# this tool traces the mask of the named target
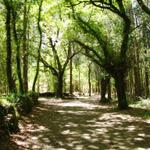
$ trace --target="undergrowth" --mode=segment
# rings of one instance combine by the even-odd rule
[[[150,98],[146,99],[140,99],[139,101],[135,102],[130,105],[132,108],[136,108],[139,109],[139,112],[136,113],[139,113],[142,118],[146,119],[150,119]]]

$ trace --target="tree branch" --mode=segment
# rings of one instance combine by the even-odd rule
[[[62,69],[62,65],[61,65],[59,57],[56,49],[55,48],[55,43],[53,43],[52,38],[49,38],[51,47],[54,55],[54,59],[55,58],[57,62],[58,68],[60,71]]]
[[[94,56],[89,53],[90,52],[91,52],[98,58],[99,62],[103,62],[103,60],[99,54],[91,47],[87,45],[86,45],[83,43],[77,40],[75,40],[73,41],[77,43],[83,48],[84,48],[86,53],[84,54],[87,56],[91,56],[89,57],[90,59],[92,55],[93,59],[95,59]]]
[[[58,71],[53,67],[49,64],[40,56],[40,60],[46,68],[49,68],[54,76],[58,76]]]
[[[149,15],[150,15],[150,8],[147,7],[142,0],[137,0],[138,4],[140,5],[141,9]]]

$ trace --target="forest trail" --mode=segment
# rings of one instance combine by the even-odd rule
[[[104,105],[100,105],[97,100],[80,99],[70,100],[64,100],[48,99],[40,98],[40,103],[33,111],[29,116],[23,117],[20,124],[21,132],[16,135],[12,135],[13,147],[12,145],[7,149],[14,150],[12,149],[23,150],[102,150],[106,149],[117,150],[139,150],[150,149],[150,121],[141,119],[140,117],[134,116],[133,110],[124,111],[120,112],[114,109],[113,110],[113,106]]]

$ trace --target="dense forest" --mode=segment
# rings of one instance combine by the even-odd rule
[[[27,126],[35,123],[30,121],[35,119],[38,122],[36,128],[40,129],[40,117],[48,121],[44,128],[48,127],[49,133],[52,132],[48,139],[51,142],[46,144],[50,147],[22,147],[22,149],[59,149],[68,150],[72,149],[76,150],[113,149],[127,149],[150,148],[147,141],[150,140],[150,130],[149,126],[150,112],[150,17],[150,0],[45,0],[0,0],[0,62],[0,145],[0,149],[21,149],[14,141],[17,135],[22,133],[23,119]],[[93,119],[108,113],[116,113],[114,120],[112,114],[113,126],[110,127],[112,135],[117,131],[120,133],[118,138],[123,139],[127,137],[121,134],[126,131],[124,127],[129,126],[130,119],[121,117],[121,120],[114,122],[118,115],[123,115],[127,114],[141,119],[135,128],[143,127],[142,143],[138,145],[137,141],[130,145],[131,140],[123,141],[109,139],[108,143],[94,143],[91,148],[87,142],[81,146],[77,147],[69,145],[69,139],[65,138],[70,134],[63,136],[56,130],[60,130],[71,121],[78,126],[77,130],[83,131],[74,134],[87,134],[86,130],[88,126],[85,121],[93,123],[90,119],[93,114]],[[88,115],[79,116],[78,120],[72,113],[72,120],[65,119],[70,116],[69,111],[76,112],[85,111]],[[120,121],[123,128],[116,130],[115,126]],[[136,137],[135,134],[141,132],[137,129],[132,136],[128,135],[131,139]],[[117,142],[118,147],[108,146],[112,143]],[[106,124],[111,122],[110,118],[103,120]],[[68,132],[73,128],[73,123],[66,131]],[[78,140],[71,135],[73,143]],[[133,127],[137,121],[132,121]],[[99,132],[97,134],[96,138],[100,138]],[[83,129],[82,120],[86,127]],[[64,114],[57,114],[64,110]],[[97,133],[96,127],[92,129]],[[68,107],[68,102],[73,104]],[[61,145],[59,141],[65,143]],[[91,108],[88,113],[88,107]],[[78,107],[85,108],[82,110]],[[121,146],[121,141],[124,146]]]

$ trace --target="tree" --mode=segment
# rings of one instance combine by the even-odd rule
[[[146,13],[143,13],[143,10],[140,9],[138,4],[134,4],[133,2],[132,11],[131,9],[130,14],[132,18],[132,26],[133,26],[135,30],[132,31],[131,36],[130,45],[130,49],[132,49],[132,51],[130,55],[132,55],[132,61],[134,61],[132,65],[133,66],[134,74],[134,87],[132,83],[132,85],[135,89],[135,95],[133,96],[139,97],[137,96],[144,97],[142,96],[148,97],[149,89],[149,67],[147,58],[150,45],[149,44],[149,38],[150,40],[149,31],[149,15],[148,17]],[[147,3],[148,5],[148,2]]]
[[[22,95],[24,92],[23,83],[21,69],[21,65],[20,56],[21,58],[20,53],[20,42],[22,41],[18,40],[22,37],[17,33],[16,20],[17,22],[17,14],[18,16],[17,11],[17,4],[15,4],[15,1],[12,5],[12,21],[13,31],[14,39],[16,47],[16,61],[17,67],[16,65],[17,71],[15,72],[17,72],[19,83],[19,91]]]
[[[70,85],[69,92],[72,97],[73,94],[73,73],[72,75],[73,71],[73,58],[71,58],[70,61],[69,65],[70,71]],[[72,54],[72,48],[70,52],[70,58]],[[74,44],[73,47],[74,49]]]
[[[78,40],[75,40],[76,44],[77,43],[85,49],[88,57],[92,57],[93,62],[94,61],[102,67],[113,77],[115,81],[115,85],[118,97],[118,108],[121,109],[127,109],[128,105],[126,97],[125,80],[127,69],[128,69],[127,64],[127,55],[129,38],[131,23],[131,22],[127,14],[125,9],[124,2],[121,0],[120,1],[116,0],[112,2],[111,0],[109,1],[95,1],[91,0],[87,2],[91,4],[94,6],[102,9],[106,9],[112,12],[117,15],[122,19],[123,23],[123,27],[122,40],[120,48],[120,50],[115,57],[110,50],[110,46],[108,46],[108,42],[105,36],[97,29],[88,22],[83,20],[80,16],[75,17],[81,27],[85,33],[89,33],[90,35],[94,36],[96,40],[97,40],[102,51],[104,55],[104,59],[96,52],[96,50]],[[76,5],[71,3],[73,2],[70,2],[71,6],[72,6]],[[73,12],[74,14],[74,9]]]
[[[37,20],[39,34],[40,36],[40,40],[39,44],[38,51],[37,63],[36,72],[33,83],[32,90],[33,91],[35,92],[35,87],[37,79],[39,74],[39,70],[40,58],[40,54],[42,43],[42,30],[40,25],[41,17],[41,12],[43,0],[40,0],[39,8],[38,17],[38,22]]]
[[[88,77],[89,89],[89,95],[90,97],[92,92],[91,85],[91,62],[89,62],[88,67]]]
[[[50,64],[45,61],[41,56],[40,59],[40,60],[46,68],[49,68],[52,73],[56,78],[57,81],[56,86],[56,97],[58,98],[62,98],[63,96],[63,78],[65,70],[70,60],[71,59],[78,53],[72,53],[72,55],[70,55],[71,51],[70,42],[69,42],[67,51],[67,55],[64,62],[61,61],[61,57],[59,55],[57,51],[56,46],[57,41],[55,41],[51,38],[49,38],[50,43],[52,52],[53,52],[53,56],[55,60],[56,64],[56,67],[54,67]]]
[[[11,18],[12,6],[12,2],[7,0],[3,0],[6,10],[6,52],[7,56],[6,61],[6,67],[7,79],[9,91],[13,93],[16,92],[16,88],[12,73],[12,41],[11,28],[11,24],[12,16]]]
[[[27,40],[27,29],[28,17],[27,4],[27,0],[24,0],[24,13],[23,18],[24,16],[23,23],[23,78],[24,92],[27,93],[28,91],[28,55]]]

